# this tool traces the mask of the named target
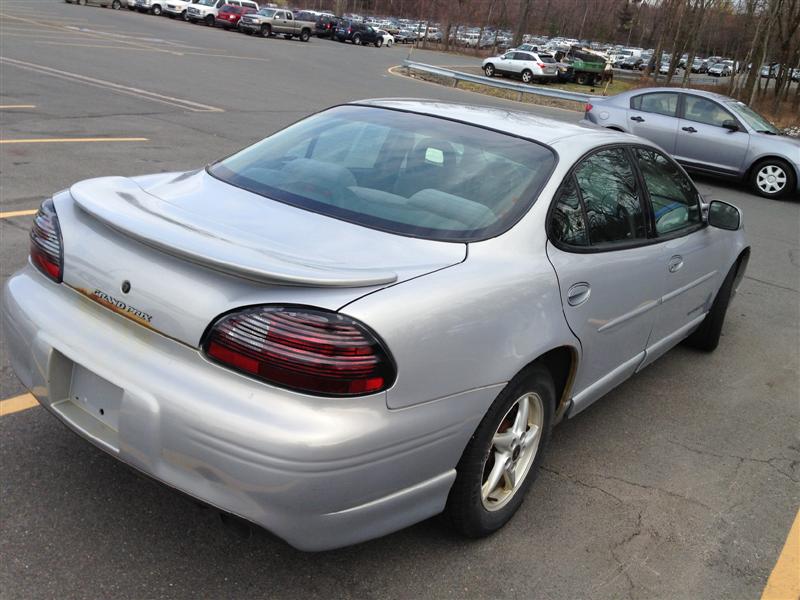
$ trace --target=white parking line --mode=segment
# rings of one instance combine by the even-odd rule
[[[116,92],[133,96],[152,101],[177,107],[194,112],[224,112],[224,109],[184,99],[164,95],[138,88],[126,86],[112,82],[65,71],[45,66],[0,56],[0,63],[11,65],[26,70],[74,82],[110,90]]]

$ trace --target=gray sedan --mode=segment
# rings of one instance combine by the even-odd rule
[[[605,99],[593,99],[587,107],[584,122],[638,135],[658,144],[686,168],[701,173],[738,179],[747,182],[754,192],[768,198],[800,198],[800,139],[785,136],[766,119],[741,102],[716,93],[680,88],[646,88],[627,92]]]
[[[85,439],[144,473],[220,509],[259,524],[302,550],[323,550],[375,538],[445,511],[454,529],[469,537],[488,535],[505,524],[520,506],[544,456],[555,422],[575,415],[683,340],[707,352],[717,347],[728,303],[746,269],[749,253],[737,208],[717,200],[706,205],[683,170],[661,150],[643,139],[503,110],[417,101],[377,100],[338,106],[308,118],[199,171],[85,180],[43,202],[32,227],[29,264],[7,280],[3,293],[3,325],[14,371],[45,408]]]

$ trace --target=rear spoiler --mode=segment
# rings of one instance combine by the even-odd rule
[[[289,256],[263,248],[255,248],[216,233],[221,230],[219,223],[210,223],[204,229],[181,222],[178,207],[171,205],[148,193],[131,180],[123,177],[106,177],[79,182],[70,188],[70,193],[75,202],[82,210],[101,222],[129,237],[163,252],[208,268],[255,281],[285,285],[316,287],[364,287],[389,284],[398,280],[398,274],[392,271],[360,269],[310,263],[299,256]],[[192,221],[197,222],[197,217],[193,214]]]

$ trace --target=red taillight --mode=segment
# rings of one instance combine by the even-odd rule
[[[585,111],[586,113],[590,112],[593,108],[593,107],[594,106],[589,103],[588,102],[585,106]]]
[[[48,199],[43,202],[36,215],[30,234],[30,256],[33,263],[41,272],[57,283],[62,282],[63,268],[63,260],[62,239],[57,215],[52,200]]]
[[[204,347],[206,354],[217,362],[275,385],[313,394],[333,396],[351,396],[375,393],[387,389],[395,379],[395,368],[386,351],[373,333],[360,323],[346,316],[324,310],[308,308],[264,306],[245,309],[225,316],[215,323],[206,336]]]
[[[545,67],[545,63],[540,63],[542,62],[538,63],[538,66],[542,69],[546,68]]]

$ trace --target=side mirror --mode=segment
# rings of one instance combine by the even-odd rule
[[[715,200],[710,203],[707,217],[709,225],[722,229],[731,231],[735,231],[739,229],[741,224],[741,214],[739,210],[732,205],[725,202]]]
[[[723,120],[722,127],[731,131],[732,132],[739,131],[740,129],[737,123],[733,120],[729,119],[724,121]]]

